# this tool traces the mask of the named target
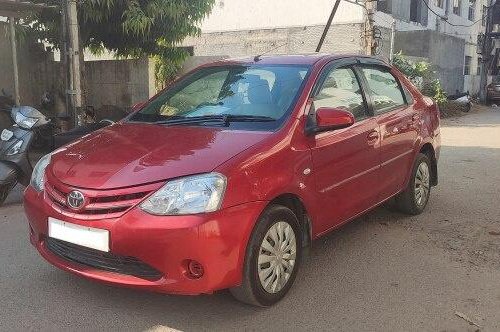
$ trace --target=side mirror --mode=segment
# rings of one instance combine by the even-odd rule
[[[349,127],[353,125],[355,121],[353,114],[345,109],[339,108],[320,107],[315,111],[316,117],[316,125],[315,132],[320,132],[324,131],[340,129]]]
[[[143,102],[139,102],[135,104],[134,104],[128,112],[128,113],[132,113],[142,108],[147,102],[148,101],[141,101]]]

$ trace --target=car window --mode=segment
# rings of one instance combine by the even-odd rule
[[[358,120],[367,117],[366,109],[359,82],[352,69],[348,68],[338,68],[331,71],[326,78],[319,92],[314,99],[314,105],[316,109],[322,107],[342,108],[352,113],[357,121]]]
[[[169,100],[169,102],[162,105],[159,113],[164,116],[170,116],[179,113],[183,114],[188,112],[202,103],[213,103],[217,101],[219,95],[223,85],[229,73],[229,70],[223,70],[206,76],[203,80],[198,80],[194,82],[182,89]]]
[[[362,70],[367,81],[369,90],[371,94],[374,110],[376,113],[380,113],[386,110],[389,110],[406,103],[399,85],[395,77],[390,72],[376,68],[367,67],[363,67]]]
[[[130,117],[130,121],[153,122],[167,121],[171,119],[227,115],[232,116],[262,116],[276,120],[276,123],[267,123],[267,127],[276,127],[284,118],[298,96],[310,67],[298,65],[229,65],[200,68],[180,81],[153,100],[142,109]],[[265,125],[250,121],[240,125],[246,128],[252,127],[261,128]]]

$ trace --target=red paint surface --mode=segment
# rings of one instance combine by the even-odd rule
[[[100,130],[54,154],[46,175],[48,181],[63,192],[77,188],[90,197],[128,194],[142,186],[153,192],[169,179],[186,175],[216,171],[227,176],[227,188],[221,209],[214,213],[185,216],[165,217],[151,216],[141,211],[136,205],[121,213],[91,219],[62,210],[52,203],[45,192],[39,193],[29,186],[25,193],[25,208],[31,228],[31,241],[45,259],[60,268],[85,277],[107,283],[170,293],[198,294],[235,286],[241,282],[243,262],[248,240],[259,215],[270,201],[283,194],[295,194],[303,203],[312,223],[312,237],[316,238],[367,211],[404,189],[415,157],[425,143],[431,143],[439,158],[439,113],[431,100],[422,96],[398,71],[393,71],[410,92],[414,100],[412,105],[360,121],[347,128],[306,135],[306,115],[311,105],[309,95],[324,66],[342,57],[315,55],[316,56],[264,57],[261,61],[265,64],[309,64],[313,66],[302,94],[284,125],[276,132],[237,131],[214,128],[181,126],[177,127],[122,123]],[[163,273],[164,278],[153,282],[134,277],[101,271],[70,263],[54,256],[45,247],[48,216],[77,224],[110,230],[110,252],[140,259]],[[204,277],[194,280],[186,277],[183,263],[187,260],[196,260],[204,266]],[[213,65],[228,64],[219,62]]]

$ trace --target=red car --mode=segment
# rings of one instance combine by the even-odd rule
[[[36,165],[30,186],[25,190],[25,210],[29,220],[31,242],[45,259],[59,268],[87,278],[111,284],[175,294],[201,294],[229,288],[236,299],[259,306],[269,306],[283,298],[293,284],[305,250],[312,241],[394,197],[401,211],[415,215],[423,211],[428,201],[431,188],[438,183],[437,166],[440,144],[439,111],[433,100],[423,96],[401,73],[384,62],[370,57],[316,55],[274,56],[222,61],[200,67],[185,76],[120,122],[89,135],[46,156]]]

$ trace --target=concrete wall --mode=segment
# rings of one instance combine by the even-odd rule
[[[195,56],[215,56],[226,55],[230,57],[257,55],[269,51],[270,54],[310,53],[314,52],[324,28],[322,24],[316,26],[296,27],[269,29],[248,30],[244,31],[239,30],[234,31],[202,33],[200,37],[194,38],[188,38],[183,42],[183,46],[193,46]],[[332,25],[323,45],[322,52],[339,53],[362,53],[363,49],[361,42],[361,38],[363,25],[359,23],[354,24],[338,24]]]
[[[464,74],[463,76],[465,41],[462,39],[437,33],[434,31],[426,30],[424,31],[417,31],[397,32],[395,40],[395,52],[401,51],[406,55],[427,58],[435,68],[444,90],[448,93],[455,93],[456,90],[462,91],[464,87]]]
[[[202,32],[245,30],[320,25],[325,25],[333,7],[334,1],[330,0],[217,0],[211,13],[204,21],[201,25]],[[357,5],[342,1],[335,16],[334,23],[359,23],[363,22],[363,8]]]
[[[154,92],[154,74],[153,70],[154,66],[148,59],[140,59],[138,60],[119,60],[89,61],[85,62],[87,89],[87,104],[93,106],[98,109],[106,105],[110,105],[125,109],[130,107],[137,103],[148,99]]]
[[[18,60],[19,79],[21,104],[30,105],[39,105],[42,94],[47,90],[60,88],[61,82],[59,67],[50,60],[50,54],[45,52],[40,44],[24,43],[18,40],[18,46],[17,50]],[[10,40],[7,31],[8,24],[4,22],[0,22],[0,89],[5,89],[9,94],[14,95],[14,81],[12,56]]]

